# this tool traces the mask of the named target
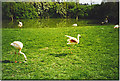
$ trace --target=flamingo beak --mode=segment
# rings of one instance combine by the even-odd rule
[[[81,34],[80,37],[81,39]]]

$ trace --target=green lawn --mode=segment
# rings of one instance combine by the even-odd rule
[[[14,54],[15,50],[19,51],[9,45],[14,41],[20,41],[22,42],[24,46],[22,50],[26,55],[28,59],[27,63],[2,63],[3,70],[2,68],[3,75],[2,78],[3,80],[8,79],[45,79],[59,79],[63,80],[65,79],[70,80],[77,79],[82,80],[87,79],[85,80],[102,79],[112,80],[110,79],[118,80],[119,78],[119,46],[118,29],[113,29],[114,25],[104,25],[98,26],[100,25],[96,26],[87,26],[69,27],[49,28],[24,28],[20,30],[21,29],[13,28],[3,28],[2,31],[2,61],[7,60],[14,61],[18,59],[17,61],[24,60],[23,54],[19,56]],[[67,40],[68,38],[64,35],[69,35],[74,37],[78,37],[77,36],[79,34],[81,35],[80,42],[78,45],[67,45]],[[68,48],[70,47],[71,49]]]

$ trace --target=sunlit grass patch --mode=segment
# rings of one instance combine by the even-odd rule
[[[17,29],[8,29],[10,28],[4,29],[3,27],[2,34],[2,55],[3,59],[1,60],[8,60],[15,61],[14,55],[15,49],[12,47],[10,47],[10,43],[16,40],[22,42],[24,46],[22,50],[26,55],[28,59],[27,63],[3,63],[3,74],[2,78],[5,79],[63,79],[67,79],[71,80],[76,79],[82,80],[85,79],[89,80],[90,79],[105,79],[110,80],[114,79],[117,80],[118,78],[118,71],[119,73],[118,67],[119,69],[118,62],[118,56],[119,52],[118,43],[118,29],[114,29],[112,25],[106,25],[104,26],[81,26],[75,27],[55,28],[22,28],[21,30]],[[79,34],[81,35],[80,42],[78,45],[67,45],[67,40],[68,38],[64,35],[69,35],[74,37],[78,37],[77,36]],[[16,60],[17,59],[21,58],[21,60],[25,58],[21,55],[22,56],[17,56]],[[13,55],[13,59],[11,58]]]

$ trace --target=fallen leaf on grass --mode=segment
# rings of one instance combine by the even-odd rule
[[[41,50],[47,50],[48,48],[49,47],[45,47],[45,48],[38,49]]]

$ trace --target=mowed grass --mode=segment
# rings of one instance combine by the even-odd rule
[[[57,80],[55,79],[66,80],[64,79],[71,80],[75,80],[73,79],[80,80],[85,80],[83,79],[89,80],[102,79],[113,80],[111,79],[118,80],[119,78],[119,47],[118,41],[119,43],[118,33],[118,29],[114,29],[113,27],[115,26],[111,25],[106,25],[102,26],[80,26],[76,27],[46,28],[24,28],[20,30],[21,29],[14,28],[16,29],[4,28],[2,30],[2,61],[7,60],[14,61],[20,58],[24,61],[24,59],[23,55],[18,56],[15,60],[15,56],[14,52],[19,50],[17,50],[9,45],[14,41],[21,41],[24,45],[22,52],[24,52],[28,58],[27,63],[2,63],[2,73],[3,71],[2,78],[3,80],[8,79],[38,79],[48,80],[53,79]],[[78,37],[77,36],[79,34],[81,35],[80,42],[78,45],[67,45],[67,40],[68,38],[64,35],[69,35],[74,37]]]

